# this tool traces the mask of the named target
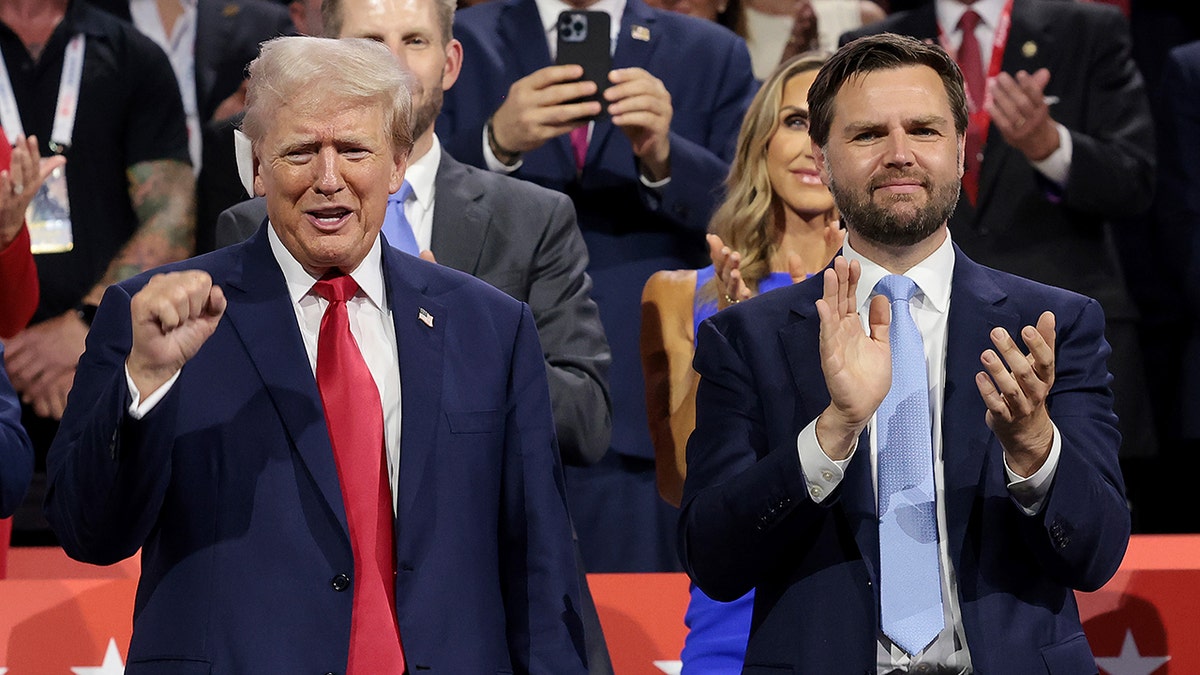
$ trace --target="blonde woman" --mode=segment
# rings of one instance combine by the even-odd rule
[[[641,348],[651,434],[655,446],[658,487],[663,498],[677,507],[681,500],[687,438],[695,426],[695,395],[698,377],[691,367],[695,330],[701,321],[731,304],[803,279],[822,270],[841,246],[842,236],[832,198],[814,164],[808,132],[807,93],[824,58],[805,54],[784,62],[766,80],[747,111],[727,185],[727,196],[710,223],[709,245],[714,265],[700,270],[664,270],[650,277],[643,291]],[[691,628],[683,653],[684,673],[740,673],[749,626],[752,594],[732,603],[716,603],[694,588],[685,623]]]

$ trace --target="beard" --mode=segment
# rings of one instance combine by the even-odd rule
[[[441,109],[443,101],[443,91],[440,86],[427,91],[428,96],[412,110],[412,135],[414,140],[420,137],[435,121]]]
[[[958,179],[939,184],[932,184],[928,175],[918,175],[928,197],[923,207],[916,203],[916,194],[889,195],[887,203],[877,203],[872,199],[876,189],[890,180],[915,177],[912,172],[890,172],[875,177],[865,191],[843,188],[830,175],[829,186],[846,227],[865,239],[884,246],[911,246],[929,237],[948,221],[958,201],[961,185]]]

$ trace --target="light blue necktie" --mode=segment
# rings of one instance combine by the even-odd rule
[[[892,386],[877,411],[876,425],[878,460],[878,506],[879,520],[881,619],[883,633],[910,655],[915,655],[931,643],[944,627],[938,550],[928,378],[922,337],[911,314],[909,301],[918,289],[912,280],[900,275],[887,275],[875,287],[875,293],[887,296],[891,305],[890,339],[892,367]]]
[[[389,196],[388,205],[383,226],[383,233],[390,245],[400,250],[415,256],[420,252],[412,229],[405,214],[404,206],[409,197],[413,195],[413,189],[409,181],[404,180],[400,189]]]

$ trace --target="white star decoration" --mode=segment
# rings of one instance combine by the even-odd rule
[[[110,638],[102,664],[97,667],[71,667],[73,675],[123,675],[124,671],[124,664],[122,663],[121,656],[114,638]]]
[[[1120,654],[1115,657],[1099,657],[1095,659],[1099,667],[1109,675],[1150,675],[1156,671],[1164,664],[1170,660],[1170,656],[1141,656],[1131,631],[1127,629]]]
[[[680,675],[682,668],[682,662],[678,660],[656,660],[653,663],[656,668],[667,675]]]

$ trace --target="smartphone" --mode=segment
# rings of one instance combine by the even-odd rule
[[[608,13],[600,11],[566,10],[559,15],[557,27],[557,65],[574,64],[581,65],[584,71],[581,81],[593,81],[598,88],[595,94],[571,102],[598,101],[601,105],[601,115],[606,114],[607,103],[601,95],[608,85],[608,73],[612,68],[610,18]]]

